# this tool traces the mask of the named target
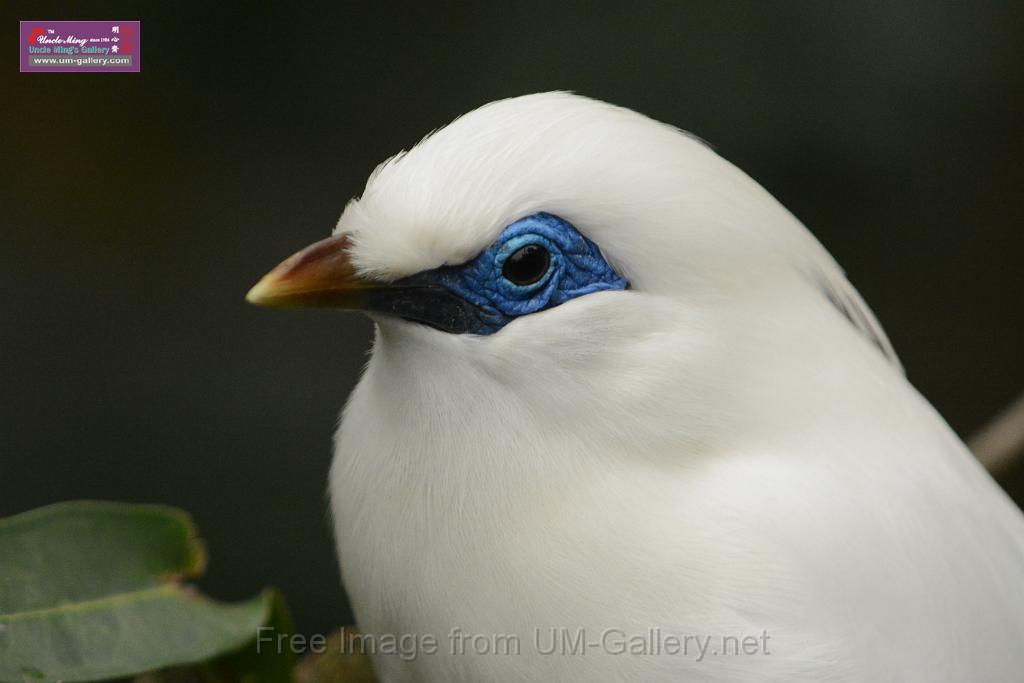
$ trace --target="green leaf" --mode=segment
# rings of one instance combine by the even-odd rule
[[[239,649],[204,665],[205,680],[221,683],[278,683],[290,680],[296,661],[296,654],[290,648],[260,647],[254,639]],[[268,633],[294,633],[294,626],[286,604],[280,594],[275,591],[269,591],[270,613],[263,625]]]
[[[143,673],[134,679],[134,683],[274,683],[291,682],[296,655],[289,648],[260,647],[254,639],[238,650],[197,665],[175,667]],[[293,625],[287,607],[277,591],[271,591],[271,613],[265,625],[268,633],[280,633],[289,634],[293,632]]]
[[[275,598],[271,591],[243,603],[225,604],[209,600],[181,581],[202,573],[205,555],[189,517],[181,511],[162,506],[73,501],[54,505],[0,520],[0,682],[21,683],[26,680],[85,681],[128,676],[148,670],[202,661],[245,646],[271,615]]]

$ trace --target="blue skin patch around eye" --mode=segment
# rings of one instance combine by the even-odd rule
[[[611,268],[602,256],[597,246],[582,235],[567,221],[548,213],[537,213],[521,219],[507,226],[496,241],[473,260],[458,266],[447,266],[419,275],[416,279],[438,285],[476,309],[476,314],[460,331],[483,335],[495,333],[517,317],[557,306],[569,300],[598,291],[628,289],[628,282]],[[519,285],[506,278],[503,271],[506,261],[520,250],[531,245],[543,248],[548,254],[547,271],[530,284]]]

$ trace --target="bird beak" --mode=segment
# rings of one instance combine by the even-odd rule
[[[387,285],[360,278],[357,274],[350,258],[350,235],[342,233],[317,242],[294,254],[264,276],[245,296],[249,303],[260,306],[283,308],[321,307],[360,310],[364,308],[370,293]]]
[[[357,274],[350,257],[351,244],[348,234],[339,234],[316,243],[291,256],[263,277],[246,295],[246,301],[255,305],[280,308],[308,308],[313,307],[356,310],[368,313],[378,313],[424,324],[443,331],[458,333],[481,331],[489,322],[484,313],[473,304],[451,292],[438,280],[438,270],[428,271],[392,282],[383,282],[364,279]]]

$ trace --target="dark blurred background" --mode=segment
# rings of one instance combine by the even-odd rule
[[[302,631],[323,631],[351,619],[337,576],[324,495],[334,421],[364,362],[372,328],[357,316],[270,312],[245,306],[242,295],[261,274],[295,249],[329,234],[346,200],[359,193],[373,165],[461,113],[493,99],[549,89],[568,89],[626,106],[697,133],[763,184],[808,225],[845,268],[887,328],[912,380],[962,436],[969,435],[1024,388],[1024,163],[1024,11],[1020,4],[750,2],[342,4],[191,8],[175,3],[5,3],[0,118],[0,516],[62,499],[91,498],[164,502],[192,511],[212,553],[204,589],[225,600],[247,597],[268,583],[284,589]],[[18,74],[14,32],[17,19],[142,19],[141,74]],[[1024,471],[1018,466],[1002,481],[1020,501],[1024,498]]]

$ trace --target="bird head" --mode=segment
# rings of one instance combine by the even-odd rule
[[[349,201],[332,236],[295,254],[265,276],[247,295],[252,304],[285,307],[332,307],[366,312],[378,322],[379,335],[440,349],[442,354],[467,355],[504,363],[509,374],[564,373],[583,364],[590,369],[622,366],[617,383],[656,382],[668,365],[685,361],[722,371],[730,354],[709,355],[707,348],[739,343],[786,346],[779,306],[808,298],[825,303],[832,313],[812,312],[819,317],[841,313],[888,352],[884,335],[829,256],[795,218],[758,185],[698,138],[629,110],[568,93],[554,91],[493,102],[463,116],[377,167],[360,197]],[[636,368],[638,347],[661,343],[665,350],[645,368]]]

